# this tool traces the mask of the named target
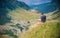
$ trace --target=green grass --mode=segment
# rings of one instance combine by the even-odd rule
[[[60,27],[60,23],[54,22],[46,22],[48,23],[40,24],[36,25],[39,26],[33,29],[30,30],[32,31],[26,31],[26,32],[19,35],[20,37],[21,38],[57,38],[59,35],[59,30],[58,30]],[[16,24],[15,25],[20,21],[18,20],[26,21],[24,22],[30,21],[33,26],[33,21],[35,24],[35,20],[36,21],[40,18],[40,14],[38,14],[37,15],[36,10],[28,10],[28,11],[24,9],[20,8],[12,11],[11,11],[7,14],[9,18],[10,17],[11,18],[11,22],[13,23],[9,24],[11,23],[6,23],[6,25],[12,25]],[[48,13],[47,18],[50,19],[51,17],[50,13],[49,15]],[[13,36],[12,34],[11,36]],[[14,27],[15,26],[13,26],[13,27]]]
[[[16,23],[20,20],[26,21],[24,22],[31,21],[32,22],[38,20],[36,19],[41,18],[39,16],[41,15],[37,14],[35,10],[31,10],[33,11],[29,10],[27,12],[27,10],[20,8],[9,12],[8,14],[8,18],[9,16],[13,21],[13,23]]]
[[[5,34],[8,34],[6,35],[11,34],[8,36],[12,36],[14,37],[16,36],[12,33],[13,34],[9,33],[12,31],[8,31],[9,30],[10,27],[8,28],[7,28],[8,27],[7,26],[12,25],[12,27],[16,27],[17,29],[17,26],[14,26],[19,23],[20,20],[25,21],[25,22],[30,21],[31,23],[38,19],[39,18],[39,14],[35,13],[37,12],[33,10],[33,11],[28,10],[28,11],[24,9],[20,8],[18,10],[18,8],[14,10],[11,10],[11,12],[8,8],[9,13],[8,11],[7,17],[11,18],[12,22],[11,20],[11,23],[7,23],[3,25],[5,26],[6,24],[6,26],[7,27],[2,27],[1,29],[5,29],[6,30],[6,28],[8,29],[8,30],[6,31],[2,31],[4,32],[1,33],[6,32]],[[4,18],[4,20],[5,20],[5,19]],[[6,18],[6,20],[7,20],[7,19]],[[2,37],[3,37],[3,36],[2,35]],[[4,37],[5,37],[5,36],[4,35]]]
[[[60,23],[52,22],[53,23],[49,23],[39,24],[37,28],[35,28],[30,31],[24,32],[26,33],[21,34],[20,38],[57,38],[58,36],[58,34],[57,29],[59,32],[58,27],[60,28]]]
[[[52,19],[58,19],[59,21],[60,17],[60,11],[59,10],[51,15],[53,16]]]

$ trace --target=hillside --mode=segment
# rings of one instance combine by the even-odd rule
[[[48,8],[50,9],[49,11],[50,13],[45,14],[47,16],[47,19],[45,23],[40,23],[38,22],[38,19],[40,19],[40,17],[41,16],[40,13],[39,14],[38,11],[33,9],[32,10],[29,10],[29,6],[25,4],[24,2],[22,2],[21,1],[19,2],[17,0],[1,0],[1,2],[0,2],[0,7],[1,9],[0,9],[0,38],[60,38],[60,20],[57,21],[57,19],[55,19],[56,17],[54,17],[55,15],[59,18],[60,15],[60,11],[58,11],[56,12],[54,11],[54,13],[50,11],[52,8],[51,7],[53,7],[54,10],[56,10],[54,9],[55,7],[53,7],[53,5],[52,6],[50,6],[50,4],[48,4],[48,6],[47,6],[47,4],[41,5],[42,8],[41,9],[43,8],[46,11],[45,9],[47,9],[48,10]],[[27,27],[28,24],[27,22],[29,21],[31,26],[30,27]],[[23,28],[24,31],[23,32],[21,32],[21,28]],[[40,5],[38,5],[36,7],[38,6],[38,7],[40,7]],[[47,6],[46,8],[45,7],[44,5],[46,5]],[[26,28],[30,28],[26,30]],[[56,13],[58,14],[56,15]],[[23,27],[20,27],[23,26]],[[47,8],[47,7],[49,7]],[[43,12],[45,12],[43,11]],[[55,5],[54,5],[55,6]],[[43,7],[44,6],[44,7]],[[39,9],[40,10],[40,9]],[[54,18],[53,17],[54,17]],[[52,19],[53,18],[53,19]],[[54,19],[55,19],[55,20]]]
[[[11,10],[18,8],[30,9],[29,8],[29,6],[23,2],[22,1],[12,0],[1,0],[1,5],[0,3],[1,7],[0,8],[3,7],[1,8],[6,8],[7,10],[7,8]]]
[[[60,30],[59,32],[60,27],[60,23],[54,22],[48,22],[41,24],[37,24],[37,27],[34,28],[29,31],[27,31],[23,33],[20,35],[19,34],[19,38],[59,38],[60,36]]]
[[[59,21],[60,17],[60,11],[59,10],[57,11],[56,12],[52,14],[53,18],[54,19],[58,19]]]
[[[10,19],[7,15],[9,12],[18,8],[22,8],[26,10],[30,9],[29,8],[29,6],[23,2],[19,2],[16,0],[1,0],[0,5],[0,25],[4,24],[8,22],[10,22],[11,18]]]
[[[36,12],[38,11],[34,10],[29,11],[31,10],[28,11],[24,9],[20,8],[21,9],[17,9],[12,11],[7,14],[9,18],[10,17],[11,18],[11,22],[15,24],[19,23],[21,21],[25,23],[28,21],[32,22],[33,24],[34,22],[35,21],[41,17],[38,16],[41,16],[37,13]]]

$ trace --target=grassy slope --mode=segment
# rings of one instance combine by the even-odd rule
[[[55,22],[51,23],[50,21],[49,23],[45,23],[40,25],[41,24],[37,25],[39,27],[35,27],[37,28],[30,30],[32,31],[27,31],[23,34],[21,34],[21,37],[19,34],[20,38],[56,38],[57,37],[57,33],[56,32],[58,28],[57,29],[57,25],[60,25],[60,24],[58,24]],[[26,22],[27,21],[31,21],[32,22],[36,21],[39,17],[39,14],[35,13],[37,12],[33,10],[34,11],[29,11],[22,9],[18,9],[11,11],[8,13],[8,17],[12,17],[10,18],[12,19],[14,24],[18,23],[19,20],[22,20]],[[5,25],[9,25],[11,23],[8,23]],[[47,16],[49,17],[48,14]],[[50,14],[50,16],[51,16],[51,15]]]
[[[21,8],[19,9],[17,9],[9,12],[8,14],[9,18],[10,16],[14,23],[15,21],[15,23],[18,22],[20,20],[22,20],[26,22],[29,21],[33,22],[34,21],[38,19],[39,18],[39,14],[36,13],[36,11],[28,11]]]
[[[54,19],[58,19],[59,21],[60,17],[60,11],[58,9],[56,12],[52,14],[53,18]]]
[[[8,23],[4,24],[4,27],[0,27],[1,29],[0,30],[3,29],[1,30],[5,29],[4,30],[8,29],[9,31],[10,26],[8,25],[13,25],[19,22],[19,20],[26,21],[24,22],[31,21],[31,23],[32,23],[39,18],[39,14],[37,14],[35,10],[31,11],[31,10],[28,11],[24,9],[20,8],[18,10],[18,8],[15,10],[10,11],[8,8],[9,14],[8,12],[7,17],[11,18],[12,22],[11,20],[12,23]],[[8,37],[4,35],[5,36],[1,35],[0,36],[2,38],[6,38],[4,37],[8,38]]]
[[[35,28],[30,31],[26,31],[25,33],[21,34],[20,38],[57,38],[58,34],[57,33],[58,27],[60,27],[59,25],[60,25],[60,24],[56,23],[58,22],[48,22],[50,23],[38,24],[38,27]]]

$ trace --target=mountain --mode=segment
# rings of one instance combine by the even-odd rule
[[[10,9],[13,9],[21,7],[22,8],[29,9],[29,6],[23,2],[15,0],[1,0],[1,5],[2,7],[6,7]]]
[[[39,12],[47,13],[52,12],[57,9],[57,7],[55,3],[46,3],[42,4],[36,5],[31,5],[30,8],[33,9],[37,10]]]
[[[29,10],[30,7],[26,4],[24,2],[18,1],[17,0],[18,4],[17,5],[24,9]]]
[[[22,8],[28,10],[29,8],[29,6],[23,2],[22,2],[15,0],[1,0],[0,3],[0,24],[5,24],[3,23],[10,22],[8,21],[12,19],[7,16],[8,12],[14,10],[18,8]]]

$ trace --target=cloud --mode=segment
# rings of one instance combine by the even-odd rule
[[[37,3],[32,3],[35,5],[42,4],[39,2],[35,2]]]
[[[22,1],[29,5],[35,5],[44,3],[51,2],[51,0],[19,0],[17,1]]]
[[[31,5],[31,0],[19,0],[17,1],[22,1],[29,5],[30,3]]]
[[[51,2],[49,1],[45,2],[43,1],[41,2],[37,2],[33,3],[33,5],[37,5],[41,4]]]

